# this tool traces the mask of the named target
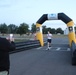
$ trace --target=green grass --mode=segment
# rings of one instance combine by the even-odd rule
[[[54,36],[51,38],[60,38],[58,37],[65,38],[69,36],[66,35],[62,35],[64,34],[59,35],[55,34],[51,34]],[[47,34],[44,34],[43,37],[46,38],[47,38]]]
[[[15,42],[17,42],[28,41],[26,39],[15,39]]]
[[[25,34],[21,36],[18,34],[14,34],[15,42],[19,42],[28,40],[33,39],[34,39],[34,34],[30,35],[29,36]],[[64,38],[69,36],[65,35],[60,34],[62,35],[53,34],[53,37],[51,38],[60,38],[58,37]],[[0,35],[1,36],[6,38],[8,35],[9,34],[4,34],[4,36],[1,34]],[[43,37],[46,38],[47,38],[47,34],[43,34]]]

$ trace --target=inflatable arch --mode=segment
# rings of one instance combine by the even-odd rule
[[[43,14],[40,19],[36,22],[36,30],[37,38],[40,42],[41,46],[45,45],[44,44],[43,39],[42,28],[42,24],[47,20],[62,20],[65,24],[66,22],[69,32],[68,36],[69,40],[69,44],[71,47],[72,40],[75,44],[76,42],[75,37],[74,24],[73,20],[63,13],[58,13],[56,14]]]

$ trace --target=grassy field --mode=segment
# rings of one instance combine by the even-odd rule
[[[28,35],[25,34],[20,36],[19,34],[14,34],[15,42],[23,41],[30,40],[35,40],[34,34]],[[53,34],[53,37],[51,38],[65,38],[69,36],[65,35],[59,35]],[[7,34],[3,34],[5,35],[0,34],[1,37],[5,37],[5,38],[9,35]],[[47,38],[47,35],[45,34],[42,36],[45,38]]]
[[[53,34],[53,37],[51,38],[57,38],[59,37],[64,38],[69,36],[65,35],[61,34],[62,35]],[[46,34],[43,35],[45,39],[47,36]]]

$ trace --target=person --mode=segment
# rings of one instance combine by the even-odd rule
[[[14,35],[13,34],[9,34],[6,39],[10,41],[13,41],[14,43]]]
[[[52,35],[48,30],[47,39],[47,44],[48,48],[47,49],[49,50],[51,46],[52,36]]]
[[[15,49],[15,44],[14,46],[12,42],[14,42],[12,39],[8,41],[8,40],[9,39],[5,38],[0,37],[0,75],[9,75],[10,64],[9,53],[10,51]]]
[[[36,33],[34,33],[34,40],[36,40]]]

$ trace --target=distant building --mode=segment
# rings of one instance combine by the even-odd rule
[[[64,35],[68,35],[69,32],[67,27],[64,31]]]

